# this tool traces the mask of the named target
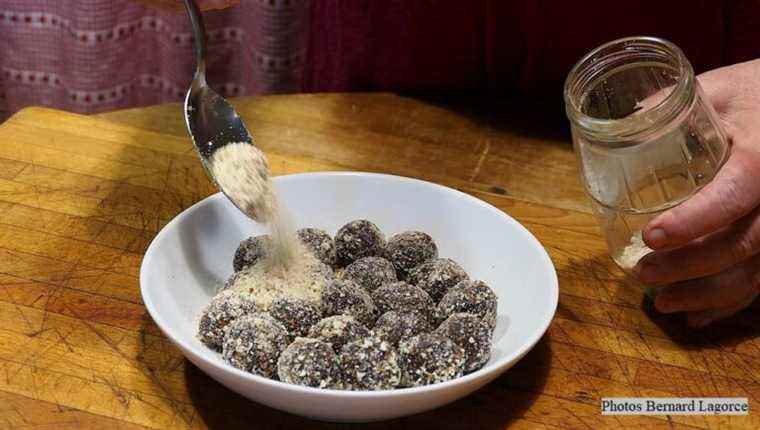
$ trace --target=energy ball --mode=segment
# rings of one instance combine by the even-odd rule
[[[409,387],[421,386],[450,380],[462,376],[464,370],[465,356],[464,350],[449,339],[439,334],[431,333],[425,333],[400,342],[399,347],[399,354],[402,371],[402,385]]]
[[[479,369],[489,360],[491,352],[492,331],[488,324],[475,315],[467,313],[455,313],[447,319],[436,329],[436,333],[443,335],[459,346],[464,349],[465,355],[464,372],[468,373]]]
[[[437,257],[438,253],[437,246],[431,236],[423,232],[415,231],[408,231],[396,235],[390,238],[386,246],[386,256],[393,264],[396,269],[399,279],[405,280],[410,271],[419,265],[426,261]]]
[[[370,293],[383,285],[393,283],[397,281],[396,271],[392,263],[384,258],[373,256],[360,258],[348,265],[342,273],[343,278],[353,281]]]
[[[373,330],[377,336],[386,340],[393,345],[398,345],[399,341],[407,339],[421,333],[430,331],[431,327],[426,317],[422,314],[416,311],[399,311],[391,310],[381,315],[378,319]]]
[[[335,242],[337,262],[339,266],[345,266],[363,257],[372,256],[379,256],[383,255],[386,243],[384,235],[374,223],[366,220],[353,220],[339,229],[335,236]]]
[[[374,323],[376,315],[376,308],[369,294],[355,283],[349,280],[334,279],[326,284],[321,293],[322,312],[325,316],[340,315],[346,314],[354,316],[357,320],[371,327]]]
[[[224,283],[220,291],[228,290],[229,289],[233,287],[240,276],[241,276],[242,272],[235,272],[227,278]]]
[[[270,315],[266,313],[257,312],[239,318],[229,324],[224,337],[222,358],[235,367],[249,372],[274,379],[277,375],[277,364],[280,354],[288,345],[290,341],[287,331],[281,324]]]
[[[242,241],[239,245],[235,253],[233,261],[233,267],[235,272],[241,271],[245,268],[253,265],[267,254],[267,250],[271,244],[271,239],[269,235],[263,235],[259,236],[251,237]]]
[[[347,389],[354,390],[376,390],[393,389],[399,385],[401,376],[401,370],[398,359],[398,355],[393,347],[387,341],[372,337],[368,337],[347,344],[342,348],[339,358]]]
[[[254,302],[250,296],[233,291],[224,291],[213,298],[203,311],[200,318],[198,330],[198,336],[201,341],[209,347],[215,350],[221,350],[224,337],[224,330],[230,323],[243,316],[255,312],[256,308]]]
[[[314,339],[298,337],[280,355],[277,366],[277,372],[281,381],[288,383],[324,389],[338,389],[343,388],[342,375],[337,355],[330,344]]]
[[[409,274],[407,282],[411,284],[416,285],[426,291],[437,304],[448,290],[462,281],[470,278],[459,264],[450,259],[444,258],[436,258],[423,263],[412,270]]]
[[[336,258],[335,244],[331,236],[323,230],[314,228],[303,228],[296,232],[298,238],[317,259],[329,266],[334,266]]]
[[[435,304],[429,295],[419,287],[402,282],[391,283],[374,290],[371,296],[380,315],[392,310],[401,311],[417,311],[430,318],[431,310],[435,309]]]
[[[323,319],[311,327],[307,337],[320,340],[330,344],[338,353],[344,345],[355,340],[369,336],[370,332],[365,326],[350,315],[336,315]]]
[[[274,300],[269,309],[269,313],[286,328],[292,337],[306,336],[310,328],[321,319],[322,314],[320,307],[317,303],[306,300],[287,297],[281,297]]]
[[[330,280],[335,279],[336,275],[332,267],[320,261],[316,261],[316,266],[314,266],[314,270],[319,274],[323,276],[325,280]]]
[[[479,316],[492,330],[496,327],[497,304],[497,297],[490,287],[482,281],[465,280],[456,285],[448,291],[437,305],[435,313],[436,319],[440,321],[444,320],[456,313],[470,313]]]

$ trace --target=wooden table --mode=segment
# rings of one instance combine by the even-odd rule
[[[383,94],[278,96],[238,100],[235,104],[267,153],[275,174],[321,170],[366,170],[413,176],[453,186],[490,202],[525,224],[548,249],[559,273],[561,294],[558,312],[545,337],[525,359],[492,384],[469,397],[436,411],[368,427],[415,428],[564,428],[593,429],[640,425],[650,428],[759,428],[760,349],[758,312],[748,312],[700,333],[685,329],[679,317],[663,317],[649,310],[641,292],[610,262],[595,223],[586,206],[568,139],[562,131],[547,133],[540,117],[510,106],[475,108]],[[141,304],[137,274],[144,250],[158,229],[184,208],[214,192],[191,148],[177,104],[86,117],[38,108],[23,110],[0,127],[0,428],[310,428],[333,428],[331,424],[311,422],[252,403],[230,392],[197,370],[160,334]],[[746,417],[600,417],[601,396],[735,396],[751,398],[752,415]]]

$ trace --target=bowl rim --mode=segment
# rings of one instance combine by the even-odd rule
[[[199,361],[219,371],[229,373],[238,378],[242,378],[246,383],[263,384],[273,389],[282,389],[305,394],[317,394],[339,398],[362,398],[398,396],[443,391],[453,387],[493,375],[498,376],[504,367],[519,360],[533,348],[543,336],[554,318],[558,304],[559,287],[555,266],[545,249],[534,235],[520,223],[503,211],[484,201],[461,191],[439,184],[419,179],[388,174],[353,171],[326,171],[279,175],[272,178],[277,187],[279,183],[309,178],[359,176],[399,182],[409,182],[424,186],[432,187],[470,201],[496,214],[515,227],[539,250],[539,256],[549,269],[549,307],[546,320],[542,322],[539,329],[534,331],[523,345],[508,353],[491,366],[487,365],[476,371],[451,380],[422,386],[390,389],[357,391],[317,388],[298,385],[271,379],[238,369],[222,361],[212,360],[195,351],[196,347],[165,329],[168,325],[157,311],[149,292],[146,267],[150,266],[157,245],[168,232],[184,218],[203,206],[225,198],[221,192],[206,197],[187,208],[170,220],[154,237],[145,253],[141,263],[140,274],[140,291],[144,305],[154,322],[165,336],[179,347],[184,353],[193,356],[188,358],[193,362]]]

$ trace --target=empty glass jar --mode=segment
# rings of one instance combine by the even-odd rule
[[[645,225],[657,215],[683,202],[712,180],[728,156],[729,148],[726,136],[711,105],[706,101],[689,62],[678,47],[666,40],[650,37],[632,37],[613,41],[596,48],[580,60],[570,72],[565,83],[564,95],[567,115],[572,127],[574,147],[580,166],[580,174],[603,232],[613,260],[628,273],[643,256],[651,251],[643,242],[641,232]]]

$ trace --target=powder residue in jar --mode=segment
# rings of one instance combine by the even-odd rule
[[[641,231],[637,231],[631,238],[630,244],[626,246],[619,255],[614,258],[621,268],[627,271],[629,271],[633,269],[643,257],[654,251],[647,246],[643,240]]]

